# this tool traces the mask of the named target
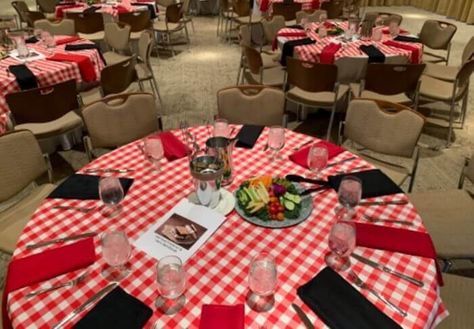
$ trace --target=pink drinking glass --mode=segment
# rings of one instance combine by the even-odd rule
[[[348,269],[350,265],[350,259],[349,257],[355,248],[356,240],[356,232],[354,223],[343,221],[338,221],[332,227],[328,239],[330,252],[326,254],[325,258],[326,264],[336,271],[343,271]]]

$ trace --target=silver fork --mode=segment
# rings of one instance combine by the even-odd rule
[[[83,281],[84,281],[88,274],[88,270],[76,278],[66,282],[49,287],[40,289],[36,291],[28,293],[25,297],[31,297],[48,292],[64,287],[68,287],[68,286],[72,287],[77,285]]]
[[[53,206],[53,209],[70,210],[74,210],[79,211],[84,213],[88,213],[96,209],[95,207],[86,207],[70,206],[66,206],[56,205],[58,206]]]
[[[364,282],[356,273],[351,270],[350,269],[349,276],[352,280],[353,280],[354,284],[360,288],[368,291],[373,294],[373,295],[384,303],[395,311],[402,315],[403,317],[407,317],[407,312],[403,310],[391,302],[376,291],[371,287]]]
[[[374,222],[379,222],[392,223],[406,225],[413,225],[413,223],[408,221],[398,220],[391,219],[387,218],[381,218],[373,216],[365,215],[367,214],[362,214],[363,217],[371,222],[376,223]]]

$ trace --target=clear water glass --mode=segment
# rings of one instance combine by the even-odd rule
[[[273,161],[277,158],[278,154],[279,151],[284,147],[285,141],[285,130],[283,127],[279,126],[271,126],[268,135],[268,146],[271,151],[272,151],[271,160]]]
[[[277,268],[275,260],[273,256],[265,252],[263,252],[256,255],[251,261],[249,272],[249,287],[251,291],[255,294],[259,296],[268,296],[273,294],[275,290],[277,282]]]
[[[213,136],[216,137],[224,137],[228,138],[229,136],[229,128],[228,121],[225,119],[219,118],[214,121],[213,132]]]
[[[396,37],[399,33],[400,30],[399,25],[397,22],[393,21],[392,20],[389,24],[389,32],[392,37]]]
[[[326,264],[336,271],[343,271],[349,268],[350,264],[350,256],[355,247],[356,241],[356,234],[355,225],[350,222],[341,221],[335,223],[332,227],[328,239],[330,252],[325,257]]]
[[[121,231],[113,231],[104,233],[101,238],[102,255],[108,266],[104,267],[101,273],[104,278],[109,281],[119,281],[126,277],[130,272],[126,265],[131,255],[131,245],[125,232]]]
[[[354,176],[345,176],[342,180],[339,187],[338,192],[338,199],[340,204],[346,212],[348,214],[351,216],[354,214],[354,209],[359,203],[361,198],[362,192],[362,183],[360,179]]]
[[[311,147],[308,153],[307,161],[308,169],[313,173],[317,175],[320,171],[326,167],[328,160],[328,150],[326,147],[319,145],[316,143],[311,146]]]
[[[162,142],[160,138],[155,136],[153,137],[149,136],[144,139],[144,154],[148,161],[152,163],[155,168],[155,170],[159,172],[161,169],[161,160],[164,156],[164,150]]]
[[[102,177],[99,181],[99,194],[100,198],[104,205],[101,210],[102,214],[107,217],[113,217],[117,215],[121,212],[121,208],[120,204],[124,197],[124,192],[121,184],[119,178],[111,176],[109,177]]]
[[[327,20],[327,15],[326,13],[322,13],[319,17],[319,22],[322,23],[326,22]]]
[[[167,256],[159,259],[157,266],[157,282],[160,295],[156,302],[156,306],[166,314],[173,314],[179,311],[184,306],[185,302],[184,292],[186,285],[186,273],[180,258],[176,256]]]

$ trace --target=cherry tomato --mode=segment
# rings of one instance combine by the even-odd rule
[[[280,212],[279,212],[276,217],[278,217],[276,218],[280,221],[284,220],[284,213]]]

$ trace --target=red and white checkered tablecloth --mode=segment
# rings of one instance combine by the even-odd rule
[[[122,4],[120,10],[117,4],[108,4],[106,3],[100,4],[100,8],[96,12],[98,13],[109,14],[115,17],[117,17],[120,12],[127,10],[131,12],[148,10],[149,7],[146,5],[153,5],[155,13],[156,15],[157,11],[154,1],[130,1],[137,4],[129,7],[124,7]],[[63,18],[67,12],[74,13],[82,12],[91,6],[84,4],[75,4],[77,5],[56,6],[55,11],[55,17],[59,18]],[[142,4],[141,6],[138,4]]]
[[[402,56],[407,57],[411,62],[412,51],[404,49],[388,46],[383,44],[384,41],[390,40],[393,38],[388,34],[382,34],[382,41],[363,40],[359,40],[345,44],[343,43],[341,48],[335,54],[334,60],[337,60],[344,57],[360,57],[367,58],[369,57],[358,48],[362,45],[375,45],[386,57],[395,56]],[[333,42],[339,38],[329,36],[323,39],[322,40],[315,31],[319,27],[319,23],[309,23],[310,30],[307,34],[309,38],[316,41],[316,44],[298,46],[294,48],[294,56],[302,60],[315,62],[319,62],[319,57],[324,47]],[[420,43],[405,43],[419,49],[419,62],[421,62],[423,51],[423,45]],[[301,39],[301,37],[279,37],[279,41],[284,41]],[[281,33],[290,32],[301,32],[301,30],[285,28],[278,31]],[[348,28],[348,22],[338,22],[337,25],[341,28],[345,30]],[[399,41],[399,43],[404,43]]]
[[[44,59],[26,63],[36,77],[40,87],[52,85],[72,79],[76,80],[77,83],[81,83],[82,79],[79,68],[77,63],[52,61]],[[20,91],[20,89],[14,75],[6,71],[9,65],[21,64],[18,61],[10,57],[0,61],[0,134],[5,132],[6,126],[7,116],[10,111],[6,102],[6,95],[15,92]],[[80,50],[73,53],[89,57],[93,63],[97,78],[100,79],[100,73],[104,66],[104,64],[96,50]],[[28,44],[29,48],[46,56],[51,55],[44,47],[36,44]],[[63,53],[69,53],[64,50],[65,45],[58,45],[53,51]],[[90,42],[81,40],[69,44],[76,44]],[[60,36],[55,38],[62,38]]]
[[[330,190],[314,195],[313,212],[307,220],[293,227],[282,229],[269,229],[255,226],[242,219],[234,210],[218,230],[185,265],[188,276],[185,307],[173,316],[163,315],[153,306],[158,294],[156,280],[156,261],[142,252],[134,249],[131,260],[132,273],[120,283],[121,287],[151,307],[155,312],[145,328],[152,328],[156,322],[158,328],[198,328],[202,305],[207,303],[224,304],[244,303],[248,292],[247,277],[250,260],[257,251],[266,250],[275,255],[278,266],[278,285],[276,290],[274,307],[266,313],[257,313],[246,306],[245,319],[246,328],[303,328],[302,323],[289,305],[293,302],[301,306],[318,328],[326,327],[296,295],[296,289],[316,275],[325,266],[324,255],[328,250],[327,237],[331,226],[335,221],[334,210],[337,204],[337,192]],[[125,230],[132,240],[136,239],[180,200],[193,190],[187,159],[180,159],[169,163],[163,160],[162,173],[153,172],[135,142],[104,155],[86,167],[129,168],[135,171],[126,177],[133,177],[135,181],[122,203],[124,210],[118,218],[105,218],[97,211],[86,214],[70,210],[51,209],[55,205],[98,206],[100,201],[47,199],[36,212],[20,238],[14,257],[23,257],[33,253],[25,248],[26,244],[83,232],[102,232],[113,228]],[[389,274],[355,261],[352,269],[378,291],[409,313],[405,319],[365,291],[360,291],[365,297],[404,328],[431,328],[448,314],[440,298],[434,260],[392,252],[357,247],[357,252],[425,282],[425,286],[420,288]],[[10,294],[7,305],[15,329],[49,328],[108,283],[99,274],[105,262],[100,259],[92,265],[89,279],[78,287],[61,289],[37,297],[25,298],[25,294],[40,287],[74,278],[83,271],[69,273],[44,283],[23,288]],[[282,153],[285,158],[271,163],[263,150],[269,130],[265,129],[253,149],[236,149],[234,154],[235,178],[227,190],[234,191],[242,181],[252,176],[265,174],[280,175],[291,173],[310,175],[309,171],[287,160],[293,149],[313,138],[287,130],[287,141]],[[385,206],[359,207],[358,211],[371,215],[390,217],[413,222],[413,230],[425,231],[420,218],[411,204],[401,206]],[[322,171],[323,177],[342,170],[347,171],[366,163],[360,158]],[[210,128],[198,127],[193,129],[201,146],[209,135]],[[406,199],[404,194],[375,198],[379,200]],[[350,152],[343,152],[330,162],[352,157]],[[99,241],[96,237],[96,253],[100,255]],[[402,227],[398,223],[385,226]]]

